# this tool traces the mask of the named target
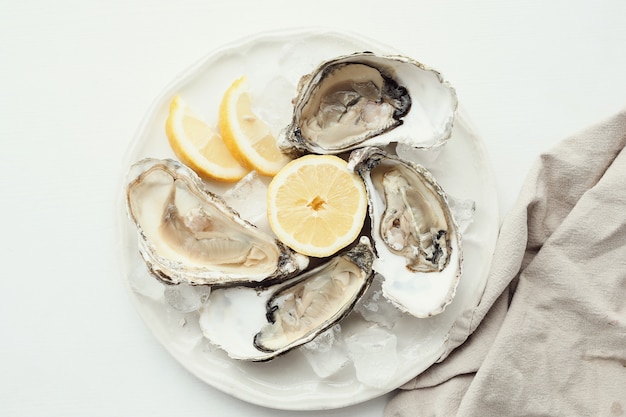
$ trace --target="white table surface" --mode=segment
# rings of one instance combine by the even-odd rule
[[[318,0],[305,6],[291,0],[244,1],[152,0],[94,2],[69,0],[0,2],[0,132],[3,149],[0,158],[2,233],[0,256],[3,271],[0,283],[0,415],[5,416],[360,416],[381,416],[388,396],[343,409],[323,412],[278,412],[242,402],[210,387],[182,368],[155,340],[134,309],[122,283],[116,256],[115,215],[123,156],[142,117],[159,91],[183,70],[216,47],[255,33],[284,28],[315,26],[348,30],[382,41],[441,71],[456,88],[461,102],[486,144],[497,180],[502,215],[512,206],[527,172],[537,155],[563,138],[626,107],[626,3],[622,1],[440,1],[398,0],[390,2]]]

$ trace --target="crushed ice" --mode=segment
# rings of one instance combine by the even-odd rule
[[[140,258],[137,258],[133,263],[130,269],[130,272],[128,276],[128,281],[130,286],[133,291],[154,300],[159,300],[163,297],[164,289],[164,285],[154,278],[149,272],[144,261]]]
[[[198,310],[208,299],[211,289],[207,286],[192,286],[181,283],[177,285],[169,285],[165,287],[164,294],[165,300],[171,307],[180,312],[186,313]]]
[[[376,274],[367,292],[357,305],[354,310],[361,315],[367,322],[375,323],[386,328],[391,329],[403,313],[399,309],[392,305],[382,294],[382,280],[385,280],[380,274]]]
[[[293,109],[291,100],[295,93],[296,89],[294,84],[282,76],[275,76],[266,83],[264,89],[259,94],[254,96],[252,102],[252,109],[255,114],[268,125],[272,134],[276,138],[279,134],[281,129],[289,124]]]
[[[267,223],[267,208],[266,199],[267,187],[256,171],[252,171],[223,194],[223,197],[227,204],[240,214],[242,218],[261,228],[265,227]]]
[[[300,350],[317,376],[324,378],[328,377],[340,371],[348,364],[349,360],[348,354],[344,343],[341,336],[341,326],[337,324],[319,335],[314,339],[300,348]]]
[[[397,354],[397,340],[395,335],[388,330],[375,325],[344,338],[350,359],[353,361],[356,371],[356,376],[359,381],[366,385],[377,388],[387,388],[393,380],[399,365],[399,360]]]
[[[377,274],[365,295],[353,310],[364,320],[363,326],[357,333],[346,335],[339,324],[334,326],[307,344],[303,345],[300,349],[317,376],[324,378],[328,377],[342,370],[351,363],[355,366],[357,380],[366,385],[377,388],[385,388],[392,383],[399,364],[397,348],[397,340],[393,330],[394,324],[400,320],[404,313],[387,301],[382,294],[381,281],[385,278]]]

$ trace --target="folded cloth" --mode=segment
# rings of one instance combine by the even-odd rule
[[[405,385],[389,402],[385,410],[385,417],[418,416],[626,416],[626,149],[626,110],[605,121],[565,140],[554,149],[542,155],[529,174],[518,200],[502,224],[484,295],[465,326],[469,337],[447,357]]]

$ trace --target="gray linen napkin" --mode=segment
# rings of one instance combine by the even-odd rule
[[[554,149],[542,155],[530,173],[515,205],[503,222],[485,292],[480,303],[463,326],[469,337],[442,362],[436,364],[407,384],[387,403],[385,417],[415,416],[626,416],[626,149],[626,110],[605,121],[565,140]]]

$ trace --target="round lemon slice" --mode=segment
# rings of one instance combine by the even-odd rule
[[[171,147],[180,161],[191,168],[201,177],[221,181],[238,181],[250,171],[238,162],[229,151],[219,134],[197,115],[192,110],[178,94],[171,100],[169,113],[166,123],[166,133]]]
[[[224,94],[220,107],[219,116],[219,129],[225,143],[233,155],[245,166],[267,176],[273,176],[284,166],[292,159],[280,151],[276,143],[276,139],[271,133],[269,126],[253,113],[249,96],[247,78],[244,76],[234,81]]]
[[[296,251],[309,256],[318,257],[328,257],[353,242],[359,234],[363,226],[367,208],[367,198],[364,183],[358,175],[348,170],[346,161],[336,156],[326,155],[308,155],[292,161],[279,171],[269,184],[267,196],[268,216],[269,224],[279,240]]]

